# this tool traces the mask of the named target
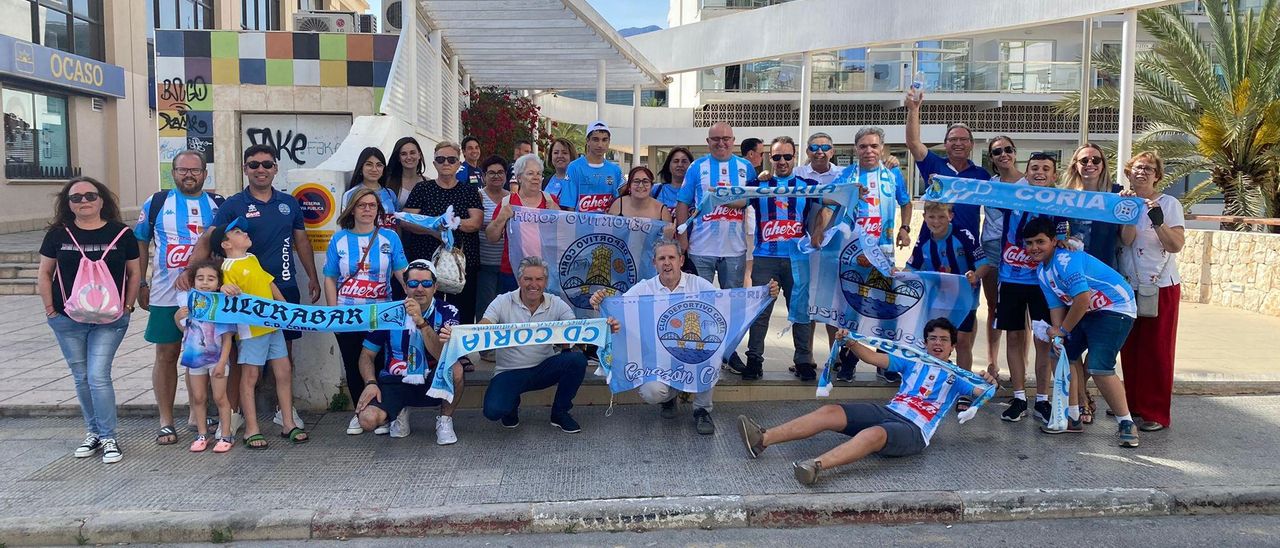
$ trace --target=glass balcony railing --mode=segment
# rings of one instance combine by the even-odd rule
[[[702,0],[700,4],[701,9],[713,8],[726,9],[753,9],[783,3],[789,0]]]
[[[918,69],[926,75],[925,90],[940,92],[1043,93],[1062,93],[1081,90],[1081,67],[1079,62],[957,62],[942,62],[922,62]],[[830,62],[815,60],[813,66],[812,93],[872,92],[903,92],[909,85],[910,63],[905,61],[840,61]],[[700,72],[700,89],[707,92],[796,93],[800,92],[801,63],[797,60],[786,59],[704,70]]]

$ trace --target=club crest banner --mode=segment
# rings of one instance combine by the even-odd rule
[[[794,321],[814,320],[850,330],[863,335],[882,338],[922,350],[925,345],[920,331],[928,320],[939,317],[946,317],[959,326],[975,305],[972,288],[964,276],[932,272],[900,272],[888,277],[874,267],[861,267],[856,260],[863,253],[864,243],[858,237],[837,235],[819,251],[806,256],[809,271],[807,315],[797,310],[788,310]]]
[[[551,344],[589,344],[599,347],[599,357],[602,363],[608,362],[611,350],[611,334],[606,320],[602,318],[509,324],[492,324],[458,325],[452,327],[450,338],[444,345],[439,363],[427,393],[428,396],[452,402],[454,397],[454,389],[451,369],[460,357],[471,353],[517,346]]]
[[[969,409],[958,414],[959,423],[966,422],[975,416],[979,407],[995,396],[997,387],[989,383],[979,375],[959,367],[953,363],[936,358],[921,349],[916,349],[888,339],[849,332],[844,338],[833,343],[838,346],[846,341],[858,342],[871,349],[881,351],[911,361],[945,369],[950,373],[966,380],[977,386],[986,386],[984,393],[973,401]],[[819,377],[817,397],[828,397],[832,386],[830,378],[838,352],[834,345],[831,354]]]
[[[399,301],[361,305],[339,306],[320,306],[302,305],[265,299],[245,294],[234,297],[229,297],[221,293],[189,291],[188,305],[191,319],[221,323],[233,323],[301,331],[352,332],[379,330],[406,330],[413,324],[407,319],[404,303]]]
[[[922,199],[926,201],[977,205],[1079,219],[1084,219],[1119,224],[1136,224],[1140,215],[1145,211],[1145,203],[1138,197],[1126,197],[1107,192],[1082,191],[1049,187],[1043,187],[934,175]]]
[[[611,361],[601,360],[601,369],[613,393],[625,392],[651,381],[659,381],[684,392],[705,392],[715,385],[719,377],[722,356],[734,350],[757,317],[772,300],[767,286],[702,292],[606,298],[602,304],[603,315],[617,319],[622,327],[615,337]]]
[[[597,291],[602,289],[621,294],[639,281],[657,275],[653,265],[653,247],[660,238],[667,223],[658,220],[587,213],[578,213],[529,208],[517,206],[507,228],[509,259],[514,268],[527,256],[540,256],[549,266],[547,291],[561,297],[570,304],[578,318],[598,317],[599,313],[591,307],[589,299]]]

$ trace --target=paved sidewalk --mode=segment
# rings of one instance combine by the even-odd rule
[[[768,426],[816,408],[817,402],[726,404],[716,408],[718,431],[714,436],[696,436],[686,406],[677,420],[663,421],[652,406],[625,406],[606,417],[602,408],[576,408],[584,432],[571,436],[549,426],[546,408],[524,409],[518,429],[509,430],[462,410],[456,420],[460,443],[445,448],[434,445],[433,410],[415,411],[409,439],[343,434],[349,414],[306,415],[315,440],[293,447],[269,430],[272,446],[258,453],[238,447],[226,455],[188,453],[186,432],[177,446],[159,447],[151,442],[151,419],[125,418],[121,426],[124,461],[111,465],[70,456],[83,431],[79,417],[0,418],[0,543],[70,541],[87,520],[94,527],[83,533],[90,543],[191,540],[164,532],[190,529],[195,540],[209,540],[211,526],[236,528],[236,538],[312,538],[478,531],[537,531],[558,523],[568,530],[621,530],[638,527],[798,526],[853,521],[953,521],[1077,515],[1158,515],[1189,512],[1188,506],[1273,512],[1280,508],[1280,471],[1271,455],[1280,442],[1280,397],[1176,397],[1172,429],[1143,435],[1138,450],[1116,447],[1113,421],[1103,416],[1082,435],[1040,435],[1032,421],[1001,423],[997,403],[963,426],[950,417],[923,455],[898,459],[875,457],[825,474],[815,488],[801,487],[792,478],[789,462],[818,454],[848,438],[833,433],[770,448],[757,460],[747,460],[732,419],[741,412]]]
[[[1230,382],[1235,383],[1280,383],[1280,373],[1271,344],[1280,329],[1280,319],[1211,305],[1182,303],[1175,379],[1182,383]],[[38,296],[2,296],[0,300],[0,317],[9,319],[0,326],[0,397],[0,410],[23,408],[57,408],[65,412],[78,411],[73,384],[52,333],[43,319]],[[135,408],[155,405],[151,389],[151,371],[154,360],[154,347],[142,339],[148,313],[139,309],[132,317],[128,333],[117,354],[113,369],[118,405]],[[766,371],[784,372],[791,363],[792,351],[790,334],[779,335],[786,324],[784,306],[776,306],[766,347]],[[815,358],[822,362],[827,356],[825,332],[815,336]],[[976,364],[985,364],[985,337],[980,331],[975,348]],[[179,382],[177,403],[185,406],[187,399],[184,382]],[[858,371],[859,380],[871,380],[872,369],[864,365]],[[1001,350],[1002,370],[1007,378],[1006,352]],[[490,364],[478,362],[480,369],[492,368]],[[745,340],[740,350],[745,352]]]

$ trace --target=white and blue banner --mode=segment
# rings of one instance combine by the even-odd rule
[[[862,267],[856,260],[867,248],[860,238],[837,236],[818,252],[804,256],[808,261],[808,314],[795,310],[788,310],[793,322],[811,320],[829,324],[864,335],[881,338],[919,349],[925,348],[921,331],[926,322],[937,317],[947,317],[955,325],[960,325],[975,305],[972,287],[964,276],[932,272],[898,272],[888,277],[874,266]]]
[[[599,313],[589,304],[590,297],[598,290],[607,290],[614,294],[624,293],[639,281],[657,275],[653,263],[653,249],[667,223],[651,219],[517,207],[507,229],[509,259],[514,269],[527,256],[540,256],[549,266],[547,291],[561,297],[570,304],[578,318],[598,317]]]
[[[407,330],[414,324],[407,318],[403,300],[362,305],[336,306],[321,306],[303,305],[266,299],[246,294],[230,297],[220,293],[193,291],[189,292],[187,304],[191,319],[219,323],[232,323],[300,331],[355,332],[378,330]]]
[[[430,216],[400,212],[395,212],[394,217],[402,222],[433,230],[439,231],[442,236],[442,241],[446,249],[452,249],[454,245],[454,239],[452,231],[460,225],[461,219],[454,214],[453,207],[451,204],[441,216]]]
[[[1047,428],[1055,430],[1065,430],[1068,424],[1069,391],[1071,379],[1071,370],[1068,358],[1061,337],[1054,337],[1052,343],[1057,355],[1057,360],[1054,371],[1053,380],[1053,387],[1051,395],[1051,405],[1052,409]]]
[[[849,183],[847,184],[823,184],[767,187],[733,186],[705,186],[701,201],[698,205],[698,211],[710,211],[718,206],[746,199],[768,198],[829,199],[844,205],[857,202],[859,194],[858,184]]]
[[[847,341],[857,342],[869,348],[899,357],[911,361],[941,368],[978,386],[986,386],[984,393],[973,401],[969,409],[958,414],[959,423],[964,423],[974,417],[981,406],[996,395],[997,386],[990,384],[978,374],[964,369],[950,362],[936,358],[922,350],[910,347],[894,341],[878,337],[859,334],[851,331],[842,339],[833,344],[840,345]],[[839,350],[833,346],[830,357],[819,377],[817,397],[829,397],[832,384],[830,378],[835,359]]]
[[[1051,187],[1044,187],[935,175],[931,179],[922,200],[945,203],[957,203],[992,207],[1078,219],[1084,219],[1119,224],[1136,224],[1140,215],[1145,211],[1144,201],[1136,197],[1125,197],[1115,193],[1073,190]]]
[[[613,393],[625,392],[651,381],[660,381],[678,390],[694,393],[709,391],[718,381],[722,356],[736,348],[755,320],[772,300],[767,286],[702,292],[606,298],[602,304],[603,315],[618,320],[622,329],[615,336],[611,360],[601,360],[601,368]]]
[[[439,363],[427,393],[428,397],[439,398],[452,403],[455,393],[452,376],[452,367],[461,357],[471,353],[517,346],[552,344],[589,344],[599,347],[599,356],[602,363],[609,361],[611,333],[606,320],[602,318],[575,320],[505,324],[454,325],[451,329],[450,339],[444,344]]]

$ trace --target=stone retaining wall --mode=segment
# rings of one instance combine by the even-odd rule
[[[1186,245],[1177,258],[1182,281],[1182,297],[1184,301],[1211,304],[1256,312],[1267,315],[1280,317],[1280,235],[1199,230],[1186,230]]]

